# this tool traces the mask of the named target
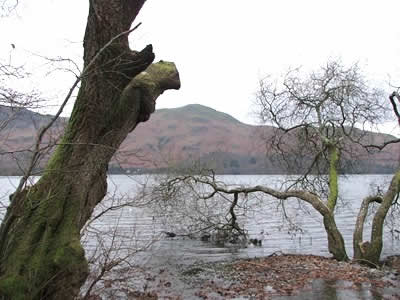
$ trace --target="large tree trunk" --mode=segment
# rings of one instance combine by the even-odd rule
[[[166,89],[178,89],[180,85],[178,73],[173,63],[160,62],[156,64],[151,64],[154,58],[151,45],[139,52],[133,52],[129,48],[127,35],[122,35],[105,48],[108,42],[118,35],[128,30],[145,1],[141,0],[91,0],[84,42],[84,63],[87,67],[69,123],[62,141],[49,162],[43,175],[37,184],[13,195],[10,206],[0,229],[0,294],[2,299],[73,299],[88,275],[88,267],[80,241],[80,230],[91,215],[94,208],[103,198],[107,189],[106,174],[109,161],[129,132],[133,130],[139,122],[146,121],[155,108],[155,100]]]

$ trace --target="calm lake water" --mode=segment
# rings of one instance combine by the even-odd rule
[[[101,243],[98,238],[102,239],[105,244],[113,242],[115,247],[120,249],[124,253],[131,251],[144,250],[134,255],[135,263],[161,265],[168,263],[175,264],[189,264],[199,260],[207,262],[235,258],[267,256],[277,251],[288,253],[312,254],[330,256],[327,247],[327,240],[321,217],[307,205],[300,205],[295,199],[285,203],[285,212],[291,216],[291,222],[283,221],[282,208],[277,201],[270,198],[258,199],[249,199],[245,209],[240,212],[239,224],[247,230],[250,238],[257,238],[262,240],[262,247],[217,247],[213,243],[181,237],[169,238],[162,231],[172,231],[178,234],[185,224],[181,224],[176,216],[171,218],[159,217],[158,213],[147,207],[127,207],[117,210],[111,210],[93,223],[93,227],[84,242],[89,256]],[[338,205],[336,218],[338,226],[344,237],[349,255],[352,256],[352,235],[356,217],[362,199],[376,188],[376,184],[388,183],[392,176],[386,175],[352,175],[345,178],[340,178],[340,193],[341,199]],[[128,200],[138,195],[138,185],[149,181],[149,177],[139,176],[111,175],[109,179],[109,197],[103,202],[107,205],[111,203],[111,196]],[[239,176],[219,176],[221,180],[232,184],[278,186],[283,180],[282,176],[261,175],[261,176],[237,175]],[[389,226],[385,233],[385,239],[382,257],[394,254],[399,254],[400,250],[399,232],[389,233],[390,228],[400,230],[399,221],[388,219]],[[5,200],[18,183],[19,177],[0,177],[0,194]],[[366,223],[365,240],[370,233],[370,222]],[[95,212],[100,212],[102,208],[97,208]],[[112,240],[111,236],[118,237]]]

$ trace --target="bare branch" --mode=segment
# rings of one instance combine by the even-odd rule
[[[398,120],[398,124],[400,125],[400,114],[397,108],[396,102],[395,102],[394,98],[396,98],[400,104],[400,96],[397,91],[394,91],[389,97],[391,104],[392,104],[393,110]]]

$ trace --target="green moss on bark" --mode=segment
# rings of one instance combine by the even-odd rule
[[[337,202],[338,194],[338,165],[340,157],[339,149],[335,146],[331,145],[330,147],[329,145],[329,193],[327,206],[331,212],[334,212],[335,207]]]
[[[8,299],[22,300],[26,300],[26,295],[28,294],[26,290],[26,286],[24,283],[24,278],[15,274],[8,276],[5,278],[1,278],[0,276],[0,290],[3,297],[5,296],[10,298]]]
[[[348,258],[345,247],[345,243],[342,235],[338,229],[335,221],[333,213],[329,213],[331,214],[325,215],[323,217],[324,226],[328,236],[328,246],[329,252],[333,255],[336,260],[341,261],[346,261],[349,259]]]
[[[8,247],[2,249],[2,259],[6,259],[2,265],[0,281],[0,294],[5,299],[25,299],[28,294],[34,299],[46,298],[50,293],[64,298],[62,288],[57,292],[51,282],[58,279],[59,275],[69,282],[66,286],[71,285],[78,289],[88,272],[88,268],[83,249],[79,240],[80,236],[77,219],[80,205],[66,205],[70,189],[68,185],[60,185],[59,190],[52,188],[51,184],[36,184],[21,198],[16,197],[16,201],[21,202],[18,216],[14,217],[16,221],[10,226],[8,234],[12,238],[7,240]],[[15,294],[15,289],[19,290],[21,297]]]

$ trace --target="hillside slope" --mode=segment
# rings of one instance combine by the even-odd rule
[[[244,124],[235,119],[231,116],[202,105],[192,104],[179,108],[158,110],[148,122],[139,125],[137,129],[131,133],[121,147],[121,154],[117,158],[121,165],[126,168],[136,168],[136,171],[151,168],[162,168],[174,165],[187,166],[199,161],[204,164],[213,168],[219,173],[234,174],[257,174],[262,173],[273,174],[285,172],[279,164],[273,163],[269,154],[268,140],[273,134],[273,127],[267,126],[255,126]],[[358,167],[354,172],[391,172],[397,162],[400,145],[388,147],[383,151],[370,156],[359,148],[357,153]],[[368,138],[375,143],[379,144],[393,137],[383,134],[369,133]]]
[[[21,175],[23,170],[28,163],[31,155],[31,150],[35,142],[38,131],[50,122],[53,116],[49,115],[43,115],[24,108],[13,108],[0,105],[0,175]],[[64,118],[60,118],[55,122],[55,126],[49,130],[47,135],[43,138],[43,148],[51,141],[54,141],[61,135],[67,120]],[[48,159],[48,155],[44,155],[39,167],[43,167]],[[51,151],[51,149],[45,149],[47,150]]]
[[[127,138],[110,164],[110,172],[121,172],[127,170],[134,173],[151,172],[161,171],[170,166],[186,167],[200,162],[205,165],[214,169],[219,173],[239,174],[280,173],[285,172],[282,167],[271,162],[271,157],[268,153],[268,138],[272,135],[274,128],[267,126],[255,126],[244,124],[229,115],[198,104],[192,104],[178,108],[157,110],[152,116],[148,122],[140,124]],[[29,157],[29,151],[21,151],[31,147],[39,128],[50,121],[51,116],[38,114],[24,109],[16,112],[7,107],[0,106],[0,126],[6,120],[13,118],[0,133],[0,149],[2,153],[10,151],[20,151],[14,154],[0,155],[1,174],[20,174],[19,167],[25,164]],[[368,157],[364,151],[358,151],[357,155],[358,167],[354,172],[391,172],[397,163],[400,151],[400,145],[393,145],[381,152]],[[46,140],[59,136],[66,121],[61,118]],[[370,133],[369,138],[379,143],[392,137],[382,134]]]

